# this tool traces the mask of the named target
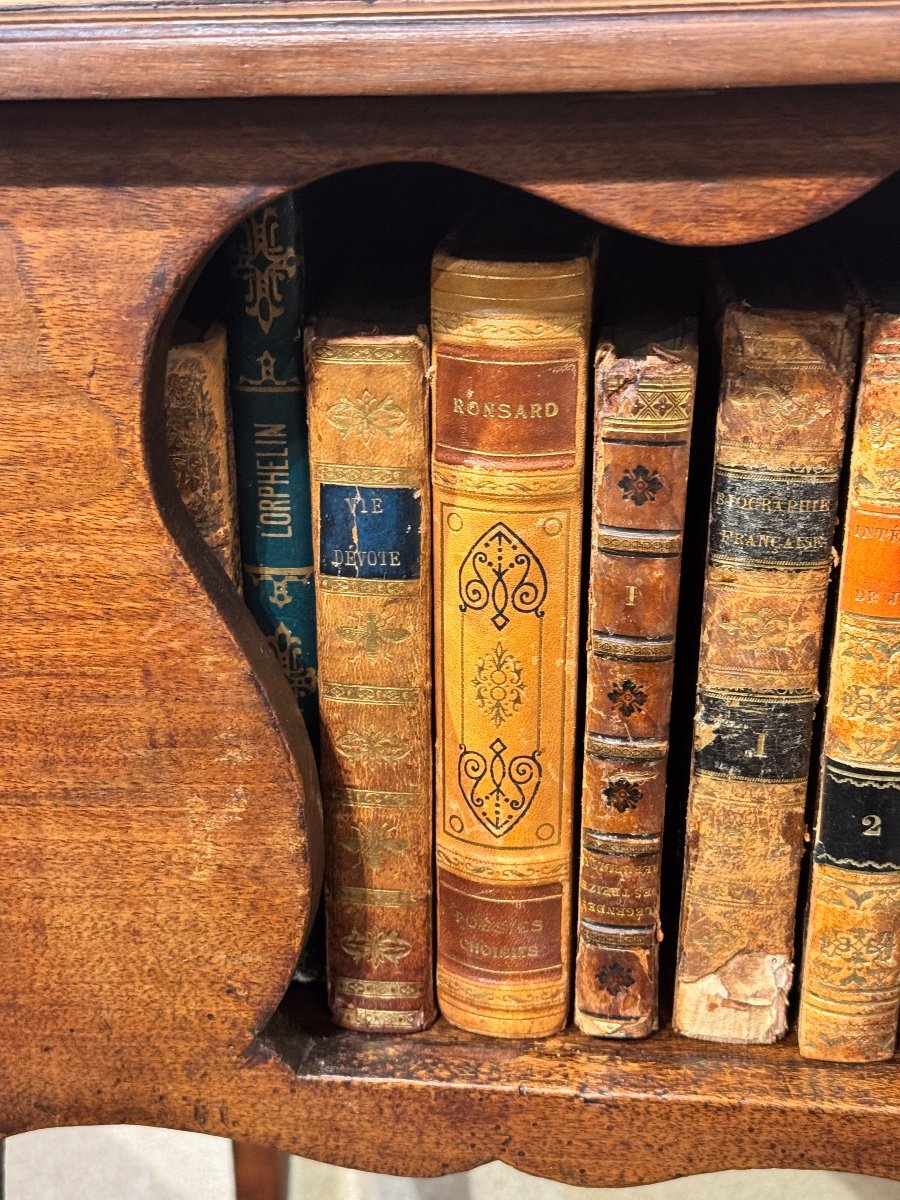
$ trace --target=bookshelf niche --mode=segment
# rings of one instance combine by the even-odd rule
[[[743,64],[737,10],[730,58],[693,83],[733,91],[605,94],[587,56],[603,43],[600,8],[528,19],[473,9],[428,26],[431,38],[458,49],[472,95],[390,96],[386,73],[413,59],[412,28],[391,10],[371,29],[409,52],[390,68],[366,55],[364,14],[330,53],[355,66],[362,96],[293,95],[302,83],[278,57],[284,98],[247,98],[249,84],[201,41],[211,98],[183,99],[167,73],[191,39],[176,15],[145,16],[159,73],[156,92],[100,37],[115,26],[122,46],[140,34],[130,17],[75,6],[82,56],[94,45],[103,101],[64,60],[59,95],[35,80],[44,42],[74,18],[53,9],[0,26],[0,55],[16,117],[0,130],[7,213],[0,239],[7,330],[0,444],[9,465],[0,477],[0,531],[17,552],[0,621],[9,664],[7,765],[0,802],[4,887],[2,1061],[10,1064],[0,1098],[0,1127],[6,1134],[52,1124],[132,1122],[196,1129],[361,1169],[404,1175],[449,1174],[498,1158],[529,1173],[587,1186],[613,1186],[738,1167],[809,1167],[897,1177],[898,1064],[839,1066],[799,1058],[793,1036],[772,1048],[724,1046],[659,1033],[640,1043],[594,1040],[571,1030],[546,1040],[497,1041],[438,1024],[416,1035],[353,1034],[333,1027],[319,988],[290,982],[322,864],[321,833],[301,797],[314,786],[307,740],[276,665],[239,600],[224,587],[174,497],[160,438],[163,362],[175,319],[216,245],[242,216],[278,192],[301,186],[331,214],[397,184],[452,207],[476,189],[519,186],[604,223],[678,246],[723,245],[781,235],[845,209],[861,236],[877,237],[900,198],[895,180],[858,200],[900,165],[900,88],[880,77],[803,74],[788,18],[763,7],[763,19],[785,35],[779,78]],[[697,633],[680,627],[666,868],[669,913],[677,887],[692,705],[686,702]],[[567,83],[540,53],[523,67],[490,61],[491,38],[566,40]],[[204,12],[225,46],[253,45],[255,15]],[[684,612],[698,609],[706,522],[704,514],[685,562]],[[295,38],[322,36],[334,5],[320,4],[314,31],[302,3],[277,11]],[[700,384],[695,455],[709,457],[715,369]],[[873,54],[893,5],[859,18],[847,55],[866,30]],[[649,16],[646,33],[663,47],[662,17]],[[712,54],[702,23],[679,22]],[[47,628],[62,630],[52,661],[45,654]],[[15,32],[25,50],[12,67],[7,51]],[[669,80],[644,64],[645,89]],[[821,46],[838,36],[821,15]],[[573,30],[588,15],[584,51]]]

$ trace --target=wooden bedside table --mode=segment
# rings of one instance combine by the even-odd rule
[[[462,1171],[492,1159],[571,1183],[602,1187],[736,1167],[815,1167],[900,1177],[898,1064],[846,1067],[801,1060],[792,1042],[763,1049],[692,1043],[665,1032],[638,1045],[590,1040],[572,1031],[542,1042],[495,1043],[439,1024],[420,1036],[378,1037],[333,1031],[301,996],[284,998],[322,868],[321,834],[311,753],[287,687],[241,602],[221,585],[173,493],[160,436],[164,350],[177,302],[223,233],[265,198],[338,170],[384,161],[436,161],[529,189],[603,221],[671,242],[719,244],[764,238],[811,222],[843,206],[900,165],[900,4],[628,3],[438,0],[152,3],[148,0],[23,0],[0,11],[0,553],[3,768],[0,774],[0,1064],[0,1127],[6,1134],[56,1124],[128,1122],[202,1130],[371,1171],[416,1175]]]

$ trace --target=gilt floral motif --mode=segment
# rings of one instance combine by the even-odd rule
[[[783,612],[764,606],[758,610],[736,613],[732,619],[723,619],[720,628],[742,646],[754,650],[774,650],[783,652],[795,647],[809,635],[802,623]]]
[[[483,712],[487,714],[494,725],[498,727],[521,707],[525,686],[523,681],[521,663],[498,641],[497,646],[478,660],[475,677],[471,682],[475,688],[476,701]]]
[[[900,413],[895,412],[888,409],[882,409],[873,412],[867,421],[863,423],[862,436],[867,437],[870,444],[875,450],[891,450],[900,443]]]
[[[231,267],[233,272],[245,285],[244,307],[246,315],[255,319],[264,333],[268,333],[276,318],[285,313],[282,284],[296,276],[298,263],[294,248],[283,243],[280,234],[280,224],[275,206],[269,204],[242,223],[237,244],[231,254]]]
[[[871,986],[876,980],[887,982],[893,979],[895,970],[896,936],[891,930],[874,930],[864,927],[855,927],[850,929],[821,934],[819,938],[819,951],[825,960],[830,960],[841,975],[839,982],[842,986]]]
[[[353,398],[343,396],[325,412],[328,420],[340,433],[342,437],[356,436],[367,446],[374,440],[382,438],[388,441],[408,424],[407,415],[390,396],[379,398],[366,388],[360,396]]]
[[[340,943],[341,949],[356,963],[368,963],[373,969],[389,963],[396,964],[411,954],[411,943],[395,931],[368,930],[364,932],[354,928],[350,933],[342,938]]]
[[[398,734],[381,731],[373,725],[366,728],[348,730],[335,743],[335,748],[342,757],[354,762],[366,760],[375,763],[394,764],[409,756],[411,748],[409,742]]]
[[[846,688],[840,698],[840,709],[841,715],[851,720],[862,721],[875,728],[886,726],[894,727],[900,719],[900,695],[891,683],[877,683],[871,685],[855,684]]]
[[[732,395],[732,401],[738,409],[751,411],[757,421],[778,433],[790,428],[802,429],[830,415],[833,410],[833,404],[818,395],[793,387],[781,389],[773,386],[766,388],[758,388],[748,395]]]

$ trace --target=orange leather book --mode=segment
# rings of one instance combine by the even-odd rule
[[[526,227],[548,239],[542,246],[517,237],[511,222],[506,236],[445,244],[433,261],[435,646],[438,687],[436,770],[437,801],[438,997],[442,1014],[462,1028],[505,1036],[548,1035],[566,1021],[570,980],[571,861],[585,421],[593,261],[579,225],[577,241],[554,249],[553,213]]]
[[[842,454],[858,338],[858,311],[830,270],[822,246],[788,243],[733,253],[725,259],[731,282],[722,313],[722,373],[702,624],[692,774],[686,833],[686,856],[673,1022],[675,1029],[692,1037],[740,1043],[771,1043],[786,1032],[788,995],[793,975],[793,939],[813,722]]]
[[[826,709],[822,768],[799,1013],[799,1049],[803,1056],[844,1062],[886,1060],[894,1053],[900,996],[900,631],[900,304],[887,311],[871,311],[866,321],[864,357],[851,462],[837,618]]]
[[[212,326],[203,337],[188,335],[171,347],[167,360],[165,390],[166,436],[171,465],[179,493],[204,539],[237,589],[241,591],[241,566],[239,549],[233,436],[228,396],[226,338],[222,326]]]
[[[327,970],[329,1001],[334,1021],[349,1028],[397,1032],[423,1029],[434,1019],[432,893],[432,719],[428,357],[427,332],[412,319],[371,321],[364,310],[351,319],[321,319],[307,329],[306,340],[319,667],[320,769],[327,838],[326,887]]]
[[[579,912],[575,982],[575,1022],[583,1032],[604,1037],[642,1037],[656,1030],[661,856],[676,620],[697,357],[696,297],[682,283],[686,265],[679,259],[673,279],[661,263],[634,253],[617,264],[619,287],[603,296],[612,320],[604,322],[596,355],[593,519],[589,571],[586,729],[582,800]]]

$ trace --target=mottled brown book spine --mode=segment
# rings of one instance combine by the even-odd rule
[[[735,302],[723,313],[722,388],[718,422],[700,652],[697,708],[673,1025],[682,1034],[705,1039],[746,1043],[770,1043],[784,1035],[793,969],[793,934],[817,680],[843,446],[858,331],[855,309],[835,312],[760,311]]]
[[[592,261],[587,255],[542,262],[485,261],[438,253],[433,265],[434,397],[434,492],[436,667],[439,688],[437,766],[438,998],[444,1016],[465,1029],[512,1037],[551,1034],[566,1023],[569,987],[573,778],[584,435]]]
[[[241,590],[241,568],[239,551],[233,439],[228,399],[226,337],[223,327],[214,326],[201,341],[174,346],[168,354],[165,390],[166,429],[168,451],[176,484],[182,499],[204,539],[237,589]]]
[[[338,333],[323,323],[307,330],[306,340],[319,667],[320,769],[327,838],[326,885],[327,968],[329,1001],[335,1022],[350,1028],[392,1032],[421,1030],[434,1019],[432,893],[432,726],[430,513],[428,423],[428,346],[424,329],[404,335]]]
[[[866,322],[866,344],[852,453],[838,610],[826,709],[822,770],[799,1014],[799,1048],[803,1056],[845,1062],[883,1060],[893,1055],[900,1004],[900,314],[873,312]]]
[[[606,1037],[643,1037],[657,1028],[657,984],[661,853],[675,634],[697,353],[695,335],[676,353],[654,348],[640,358],[619,358],[613,345],[600,345],[596,357],[595,465],[588,621],[587,692],[577,954],[575,981],[575,1022],[583,1032]]]

